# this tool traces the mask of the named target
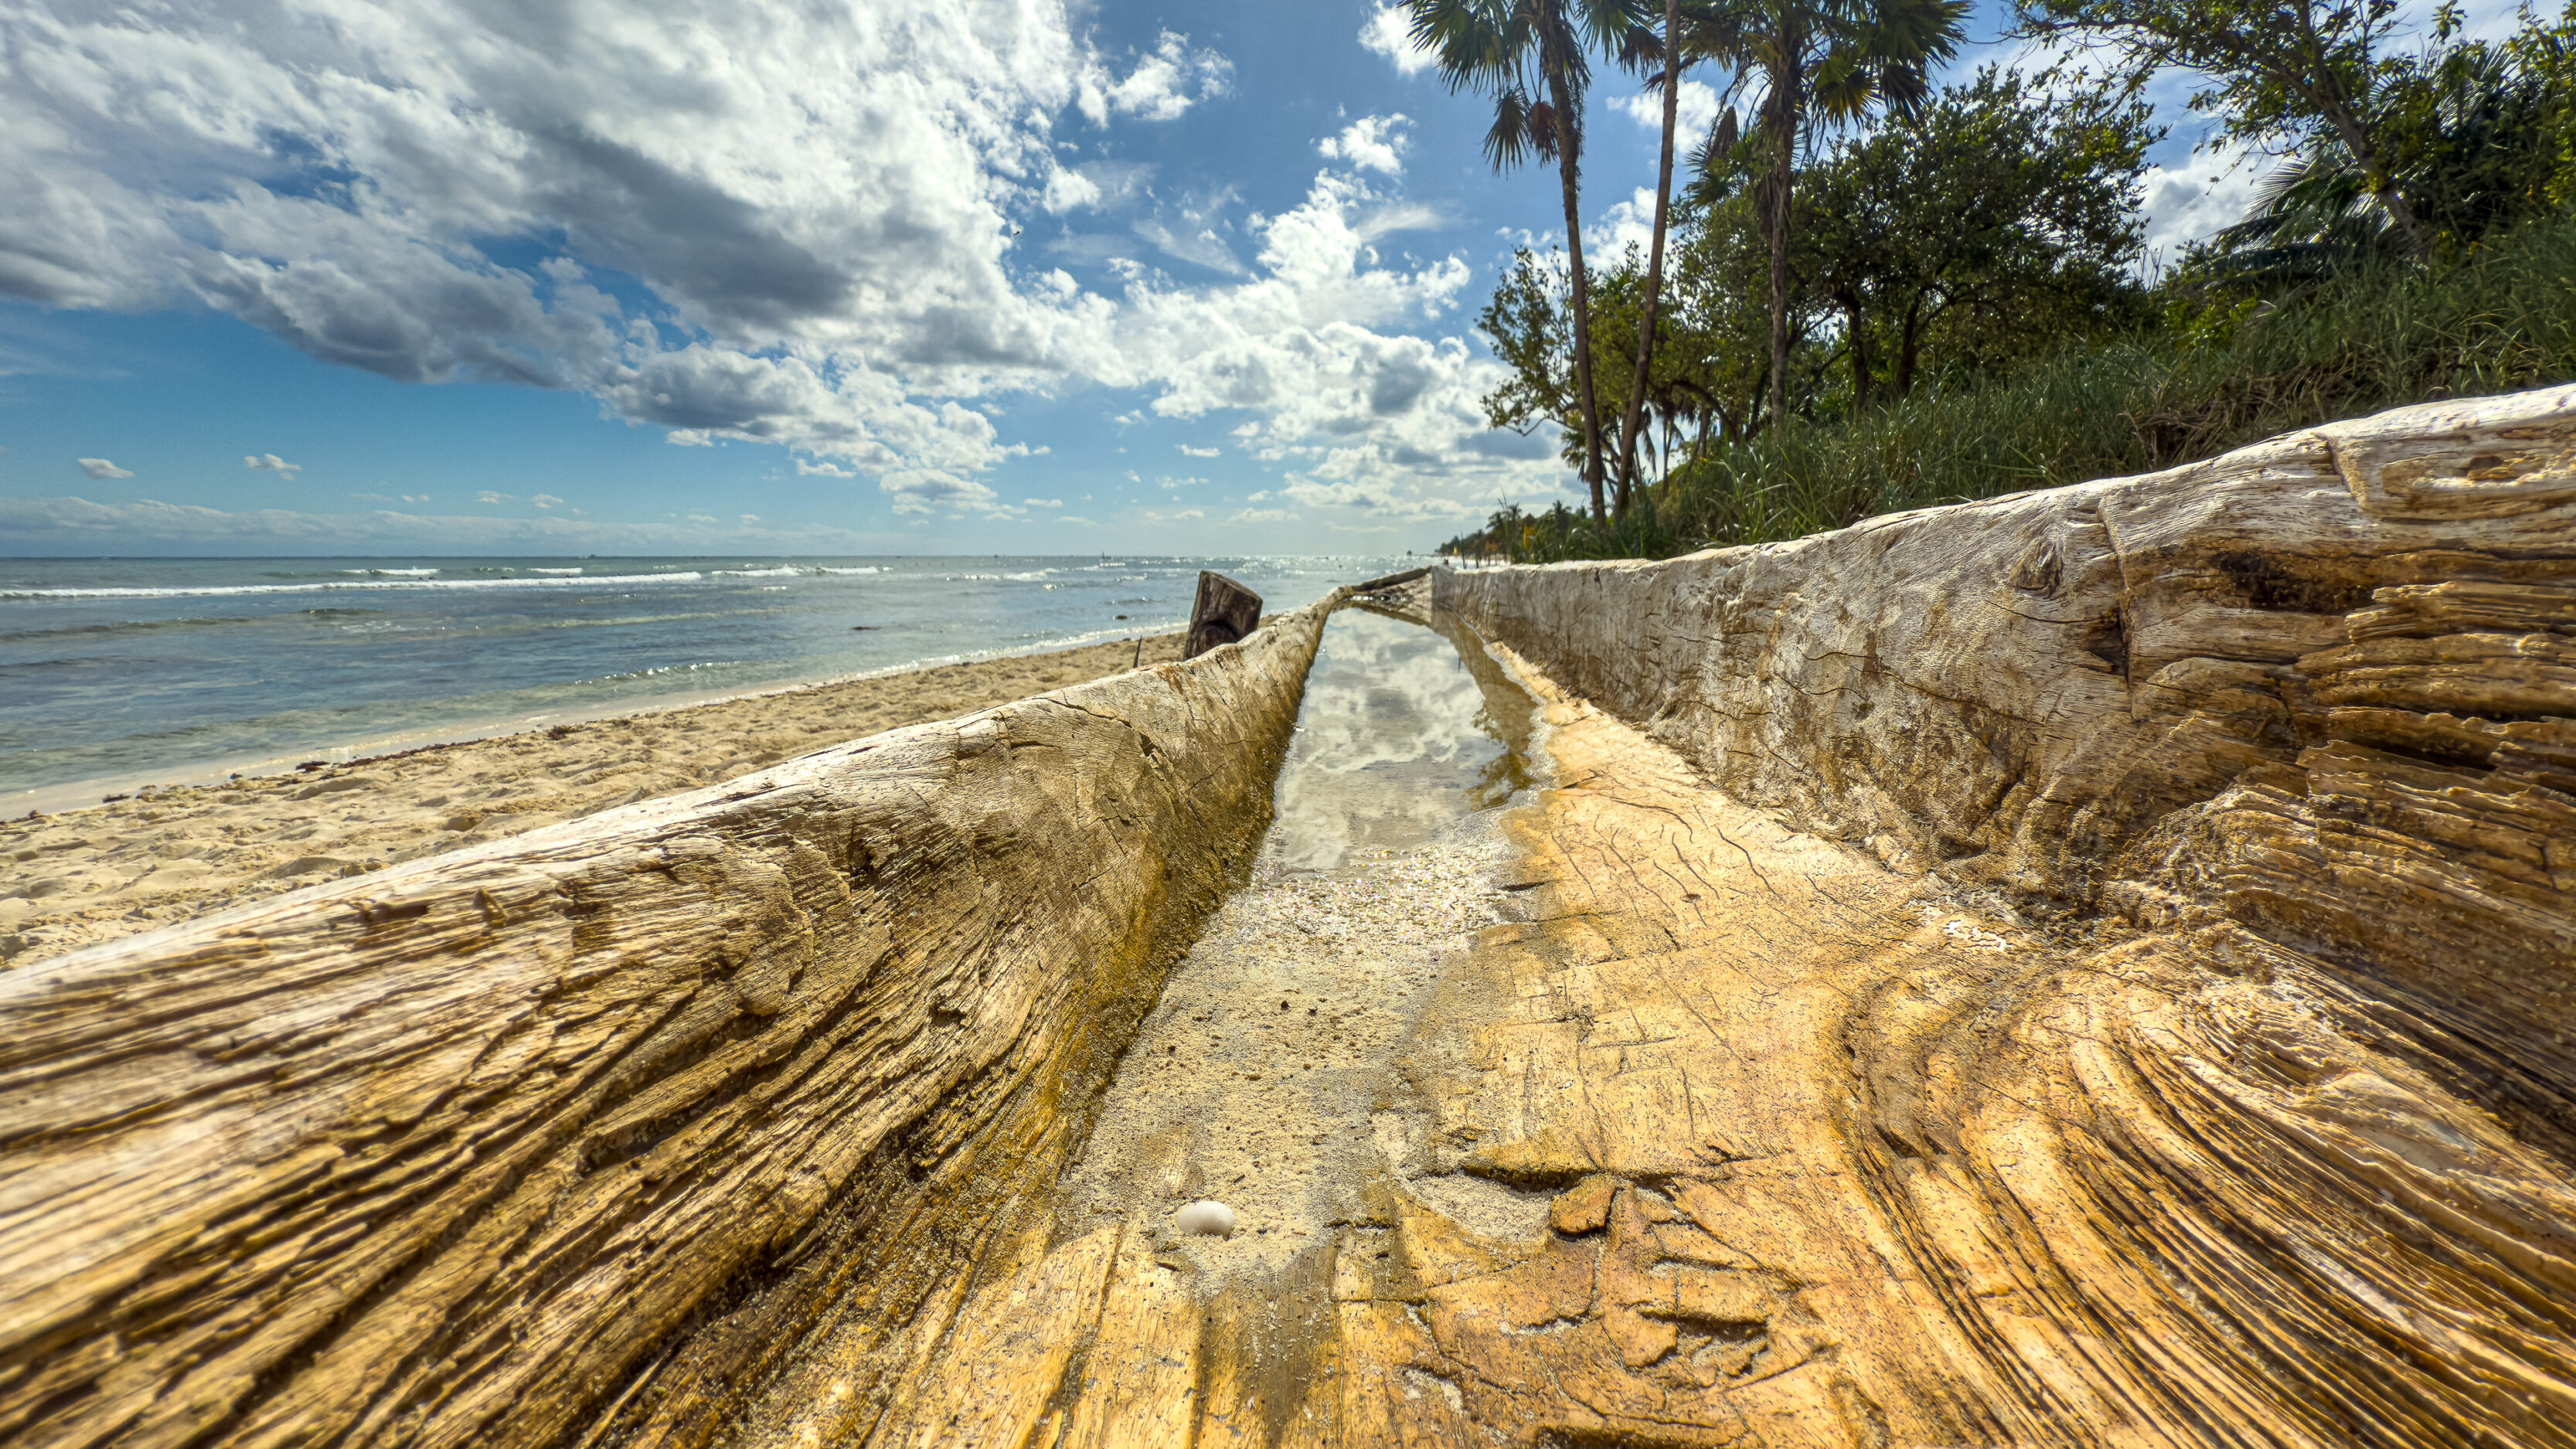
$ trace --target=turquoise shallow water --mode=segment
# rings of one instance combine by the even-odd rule
[[[1271,613],[1307,604],[1334,586],[1404,566],[1402,557],[1132,558],[1100,557],[834,558],[0,560],[0,806],[76,782],[183,776],[206,767],[598,713],[614,708],[1173,630],[1184,624],[1200,568],[1217,568],[1262,593]]]

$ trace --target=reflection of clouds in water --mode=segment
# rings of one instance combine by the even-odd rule
[[[1448,642],[1431,630],[1371,613],[1345,609],[1330,620],[1306,686],[1297,735],[1276,791],[1277,813],[1268,852],[1276,863],[1298,869],[1339,865],[1357,848],[1406,848],[1426,841],[1442,826],[1497,800],[1522,778],[1485,715],[1486,697]]]

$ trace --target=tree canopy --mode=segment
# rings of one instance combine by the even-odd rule
[[[2143,104],[2101,84],[2041,90],[2023,78],[1991,67],[1881,128],[1834,144],[1811,170],[1785,264],[1789,377],[1774,386],[1763,299],[1769,255],[1758,205],[1748,188],[1692,201],[1681,209],[1668,312],[1660,316],[1641,430],[1735,439],[1773,421],[1771,397],[1793,393],[1808,404],[1858,408],[1910,392],[1927,373],[1979,373],[2027,354],[2035,335],[2064,340],[2133,324],[2147,309],[2135,272],[2142,236],[2138,191],[2146,148],[2159,136]],[[1485,401],[1491,421],[1504,428],[1575,427],[1567,272],[1560,259],[1522,250],[1478,322],[1512,376]],[[1613,415],[1629,402],[1644,270],[1633,255],[1598,271],[1591,296],[1596,371]]]
[[[1597,556],[1781,536],[1888,508],[2171,463],[2275,430],[2414,399],[2576,375],[2576,23],[2576,0],[2555,19],[2525,11],[2509,35],[2472,40],[2450,6],[2419,23],[2384,0],[2023,0],[2017,34],[2050,42],[2059,60],[2035,74],[1992,66],[1937,91],[1923,84],[1956,16],[1930,0],[1672,0],[1671,50],[1727,76],[1720,114],[1675,185],[1665,267],[1639,247],[1583,265],[1557,249],[1518,253],[1478,320],[1507,376],[1483,401],[1494,426],[1559,432],[1567,458],[1628,458],[1618,515],[1505,511],[1487,537],[1523,557]],[[2165,136],[2142,97],[2149,79],[2186,73],[2218,139],[2272,159],[2246,215],[2173,256],[2144,247],[2148,154]],[[1631,27],[1616,58],[1661,85],[1655,29]]]

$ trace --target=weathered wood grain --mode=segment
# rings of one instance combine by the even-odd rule
[[[1013,1221],[1014,1198],[1051,1180],[1104,1074],[1194,926],[1249,865],[1326,606],[1275,620],[1245,644],[943,723],[880,734],[732,781],[77,953],[0,977],[0,1439],[35,1445],[706,1443],[810,1334],[881,1338],[893,1356],[930,1292]],[[842,1395],[861,1409],[894,1391],[875,1381]]]
[[[1539,694],[1554,788],[1511,820],[1510,919],[1461,960],[1381,1089],[1367,1204],[1268,1283],[1208,1284],[1135,1224],[1073,1221],[1052,1183],[1171,940],[1258,832],[1258,792],[1294,704],[1258,728],[1231,708],[1312,650],[1269,628],[1142,696],[1062,696],[785,769],[703,829],[645,810],[614,850],[550,855],[547,834],[444,863],[434,900],[389,875],[291,899],[342,911],[325,937],[262,934],[251,911],[178,951],[167,936],[74,958],[60,989],[0,988],[0,1427],[32,1442],[1469,1445],[2576,1445],[2576,1067],[2568,1025],[2576,930],[2576,391],[2402,410],[2156,475],[1887,519],[1803,542],[1664,562],[1437,574],[1433,592]]]
[[[1729,796],[1988,909],[1954,959],[1905,942],[1900,912],[1870,920],[1867,880],[1744,851],[1765,892],[1815,892],[1808,941],[1879,938],[1860,960],[1819,948],[1797,972],[1750,981],[1693,919],[1710,908],[1682,879],[1710,814],[1615,741],[1588,747],[1581,804],[1561,802],[1532,838],[1539,926],[1514,977],[1522,1001],[1553,992],[1628,1033],[1710,1039],[1670,1055],[1706,1149],[1596,1079],[1580,1110],[1511,1101],[1513,1079],[1585,1077],[1579,1051],[1549,1064],[1543,1023],[1487,1022],[1443,1126],[1479,1137],[1488,1170],[1543,1182],[1603,1171],[1640,1221],[1610,1218],[1599,1273],[1625,1253],[1675,1301],[1623,1329],[1619,1294],[1586,1306],[1608,1347],[1553,1350],[1545,1371],[1629,1390],[1568,1405],[1491,1394],[1541,1371],[1527,1344],[1477,1335],[1537,1288],[1504,1272],[1434,1313],[1415,1362],[1461,1386],[1479,1423],[1546,1414],[1610,1441],[2443,1444],[2576,1443],[2576,846],[2576,392],[2420,407],[2291,437],[2173,472],[1888,519],[1804,541],[1667,562],[1441,574],[1439,601],[1677,753]],[[1751,1385],[1696,1400],[1661,1327],[1767,1321],[1772,1384],[1802,1358],[1823,1378],[1754,1418]],[[1698,1263],[1776,1295],[1768,1312],[1701,1314],[1680,1305]],[[1582,1237],[1557,1232],[1523,1279]],[[1699,862],[1719,893],[1745,872]]]
[[[2225,917],[2335,960],[2459,1034],[2495,1072],[2464,1088],[2576,1161],[2576,1058],[2569,1035],[2576,944],[2567,761],[2576,738],[2576,393],[2565,389],[2408,409],[2287,437],[2184,469],[1882,520],[1792,544],[1715,552],[1664,563],[1443,574],[1440,598],[1563,682],[1681,750],[1732,795],[1891,860],[1996,882],[2080,910],[2108,906],[2142,922]]]
[[[1268,1282],[1209,1282],[1181,1255],[1101,1249],[1096,1221],[1042,1223],[1047,1260],[956,1282],[958,1328],[931,1352],[951,1396],[818,1436],[824,1443],[910,1444],[935,1421],[958,1446],[1057,1442],[1375,1446],[2349,1446],[2576,1446],[2576,1078],[2567,995],[2576,965],[2576,689],[2559,675],[2576,628],[2576,393],[2415,410],[2278,441],[2187,470],[1884,520],[1794,544],[1669,561],[1437,575],[1436,592],[1544,702],[1538,740],[1555,785],[1509,818],[1508,918],[1458,961],[1378,1090],[1366,1208]],[[1087,1285],[1043,1357],[982,1327],[1053,1282]]]
[[[1263,602],[1258,594],[1234,580],[1212,571],[1201,571],[1182,655],[1185,661],[1216,647],[1251,636],[1259,624]]]

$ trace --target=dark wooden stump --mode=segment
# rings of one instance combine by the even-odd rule
[[[1182,656],[1186,660],[1224,644],[1235,642],[1249,635],[1259,622],[1263,602],[1260,596],[1234,580],[1212,571],[1201,571],[1191,621]]]

